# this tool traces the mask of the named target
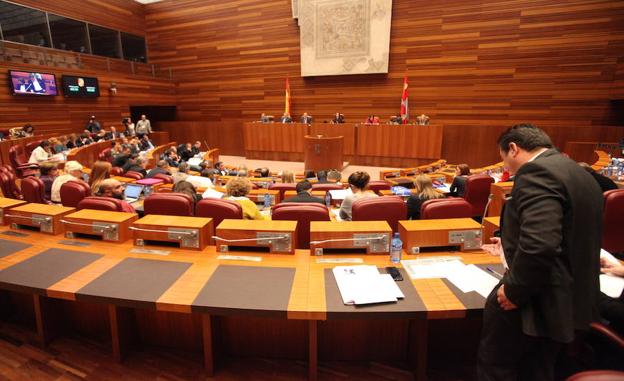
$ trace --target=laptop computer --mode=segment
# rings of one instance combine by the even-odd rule
[[[133,184],[127,184],[124,192],[126,201],[130,203],[132,203],[138,201],[145,186],[141,185]]]

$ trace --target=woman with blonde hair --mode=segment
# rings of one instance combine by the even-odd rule
[[[433,186],[431,178],[424,174],[420,174],[414,179],[415,193],[410,196],[407,201],[408,218],[413,220],[420,219],[420,210],[423,203],[428,200],[442,198],[446,197],[441,193],[437,192]]]
[[[91,174],[89,180],[89,184],[91,188],[93,194],[98,193],[100,183],[104,180],[109,178],[112,167],[111,163],[104,161],[96,161],[93,166]]]
[[[283,171],[281,177],[282,183],[295,183],[294,176],[293,172],[289,171]]]
[[[226,185],[227,199],[232,200],[240,204],[243,210],[243,219],[263,220],[268,219],[262,214],[261,214],[256,204],[247,197],[252,188],[252,184],[248,179],[241,177],[237,177],[230,180]]]

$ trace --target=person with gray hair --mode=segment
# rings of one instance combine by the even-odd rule
[[[51,201],[57,203],[61,203],[60,190],[63,184],[69,181],[75,181],[84,182],[82,178],[83,172],[82,174],[83,166],[79,162],[75,161],[69,161],[65,163],[64,170],[65,174],[57,177],[54,181],[52,185],[51,192]]]
[[[179,181],[186,180],[188,177],[189,166],[186,162],[182,162],[178,167],[178,171],[174,173],[173,174],[173,178],[174,184],[178,182]]]
[[[169,167],[168,163],[164,160],[160,160],[156,163],[156,167],[150,170],[147,174],[146,178],[152,178],[158,174],[162,174],[166,175],[171,176],[171,172],[169,171]]]

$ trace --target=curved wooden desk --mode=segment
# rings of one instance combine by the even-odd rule
[[[93,240],[73,239],[86,247],[67,246],[57,237],[29,231],[25,237],[0,236],[0,289],[11,291],[12,308],[27,315],[34,313],[38,336],[42,344],[51,338],[55,307],[62,307],[62,321],[70,326],[97,332],[110,326],[113,354],[121,360],[128,339],[134,335],[151,344],[198,351],[203,347],[206,372],[211,375],[214,368],[213,355],[217,349],[234,355],[309,359],[310,379],[316,379],[318,358],[332,360],[392,360],[417,358],[412,364],[418,380],[425,380],[428,319],[461,318],[483,309],[484,298],[474,293],[463,294],[445,279],[412,280],[404,273],[405,281],[399,284],[407,298],[396,304],[357,307],[343,305],[330,269],[337,264],[317,262],[318,257],[310,256],[308,250],[297,250],[295,255],[274,255],[244,252],[239,255],[262,256],[262,262],[220,260],[213,245],[200,252],[166,247],[169,256],[134,253],[131,242],[116,244]],[[496,258],[484,253],[460,254],[466,263],[482,264],[495,262]],[[390,264],[387,256],[365,255],[346,255],[360,258],[367,264],[383,267]],[[9,229],[0,226],[0,233]],[[327,255],[321,258],[337,258]]]

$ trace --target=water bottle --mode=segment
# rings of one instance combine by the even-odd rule
[[[264,209],[267,210],[270,208],[271,204],[271,196],[267,193],[265,193],[264,198]]]
[[[331,204],[331,196],[329,192],[326,192],[325,199],[325,204],[327,208],[330,208]]]
[[[390,261],[395,264],[400,262],[401,261],[402,249],[402,242],[400,238],[400,234],[397,232],[395,232],[391,244],[390,257]]]

